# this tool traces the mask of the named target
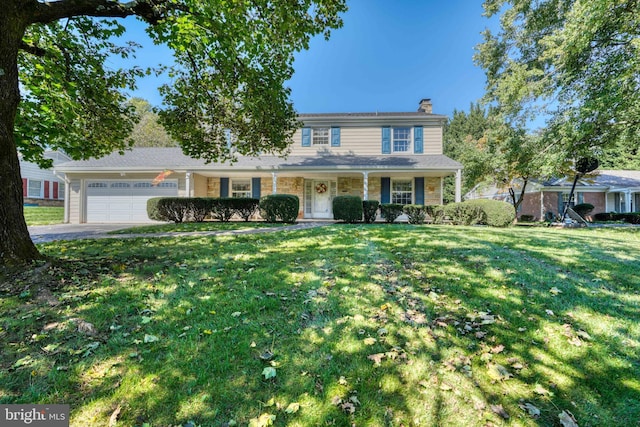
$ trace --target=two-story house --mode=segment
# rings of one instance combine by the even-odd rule
[[[146,202],[150,197],[165,196],[194,197],[259,197],[270,194],[294,194],[300,198],[299,218],[333,218],[332,199],[338,195],[357,195],[363,198],[388,203],[436,205],[442,203],[443,178],[450,175],[457,176],[456,197],[460,201],[461,164],[443,155],[442,134],[446,116],[433,114],[430,99],[423,99],[417,112],[299,114],[301,128],[294,134],[289,155],[285,158],[269,155],[257,157],[240,157],[234,164],[204,162],[184,155],[180,148],[136,148],[122,155],[115,153],[100,159],[69,162],[56,167],[65,174],[69,191],[65,214],[65,222],[78,223],[147,221]],[[154,178],[164,171],[169,174],[159,185],[153,182]]]
[[[53,167],[46,169],[41,168],[38,164],[30,162],[23,159],[21,154],[19,154],[20,168],[22,180],[24,203],[28,205],[49,206],[63,206],[63,201],[65,197],[65,185],[64,178],[55,169],[57,165],[72,160],[65,153],[58,151],[45,151],[44,158],[52,160]]]

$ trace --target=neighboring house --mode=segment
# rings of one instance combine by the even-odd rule
[[[63,176],[55,170],[56,165],[72,160],[65,154],[58,151],[45,151],[44,157],[53,161],[53,167],[48,169],[43,169],[35,163],[24,161],[20,154],[20,166],[23,188],[23,195],[24,203],[29,205],[50,206],[63,206],[63,202],[65,198],[65,182]]]
[[[599,170],[592,175],[586,176],[578,180],[572,201],[568,201],[573,182],[571,178],[556,179],[543,182],[530,182],[527,186],[524,199],[517,216],[526,215],[532,215],[536,221],[544,219],[547,212],[557,215],[562,213],[567,202],[571,206],[582,203],[588,203],[594,206],[591,215],[603,212],[616,212],[620,213],[640,211],[640,171],[622,170]],[[498,188],[494,186],[485,187],[478,185],[465,195],[465,199],[488,198],[507,201],[512,201],[506,188]]]
[[[417,112],[397,113],[357,113],[299,114],[302,126],[294,135],[289,156],[285,158],[269,155],[257,157],[240,157],[236,163],[209,164],[184,155],[180,148],[137,148],[120,155],[115,153],[101,159],[69,162],[58,166],[58,170],[64,172],[70,187],[70,196],[66,203],[66,221],[71,223],[130,222],[148,221],[145,202],[150,198],[160,196],[199,197],[259,197],[271,194],[294,194],[300,198],[299,218],[333,218],[332,201],[336,195],[354,195],[387,203],[442,204],[442,178],[451,175],[457,176],[457,196],[460,200],[461,164],[443,155],[442,134],[446,116],[433,114],[430,100],[423,99]],[[160,184],[154,185],[152,179],[164,171],[172,171]]]

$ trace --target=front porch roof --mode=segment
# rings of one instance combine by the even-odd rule
[[[202,172],[221,171],[260,171],[265,172],[316,171],[333,171],[337,170],[352,171],[432,171],[453,172],[463,168],[462,164],[442,155],[385,155],[375,156],[318,154],[314,156],[290,156],[286,158],[270,155],[255,157],[239,156],[235,163],[207,163],[200,159],[195,159],[185,155],[180,148],[136,148],[122,154],[114,153],[99,159],[66,162],[56,165],[56,170],[63,173],[94,172],[153,172],[166,170]]]

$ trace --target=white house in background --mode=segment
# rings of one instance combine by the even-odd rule
[[[294,133],[289,156],[285,158],[269,155],[257,157],[240,157],[236,163],[210,163],[188,157],[178,148],[136,148],[121,155],[115,153],[100,159],[62,163],[55,169],[66,174],[69,196],[65,203],[65,221],[73,223],[133,222],[147,221],[146,202],[149,198],[159,196],[198,197],[259,197],[270,194],[295,194],[300,200],[299,218],[333,218],[332,201],[336,195],[356,195],[362,198],[387,203],[433,205],[442,203],[443,177],[456,175],[456,198],[460,200],[461,164],[443,155],[442,134],[446,116],[433,114],[431,101],[423,98],[417,112],[299,114],[301,128]],[[164,171],[172,171],[160,184],[154,186],[153,179]]]
[[[37,164],[25,161],[20,153],[20,166],[23,188],[24,204],[44,206],[63,206],[66,188],[63,176],[54,169],[60,163],[70,162],[71,158],[59,151],[45,151],[44,157],[53,161],[53,167],[48,169],[42,169]]]

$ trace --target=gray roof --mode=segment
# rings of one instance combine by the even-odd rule
[[[592,175],[588,175],[579,179],[577,185],[584,187],[640,187],[640,171],[630,170],[598,170]],[[570,177],[564,177],[544,182],[543,185],[549,187],[564,187],[573,185],[573,179]]]
[[[365,112],[343,113],[308,113],[298,114],[298,118],[303,120],[309,118],[373,118],[377,117],[382,118],[411,118],[420,119],[437,118],[435,119],[447,118],[447,116],[417,111],[415,112]]]
[[[56,170],[67,173],[80,172],[135,171],[154,171],[167,169],[176,170],[210,171],[217,170],[332,170],[340,169],[373,170],[421,170],[425,169],[438,170],[454,170],[462,168],[461,164],[443,155],[388,155],[372,156],[350,155],[320,154],[313,156],[290,156],[286,158],[270,155],[255,157],[239,156],[235,163],[214,163],[206,164],[204,160],[192,158],[184,154],[180,148],[135,148],[122,154],[114,153],[99,159],[66,162],[56,165]]]

